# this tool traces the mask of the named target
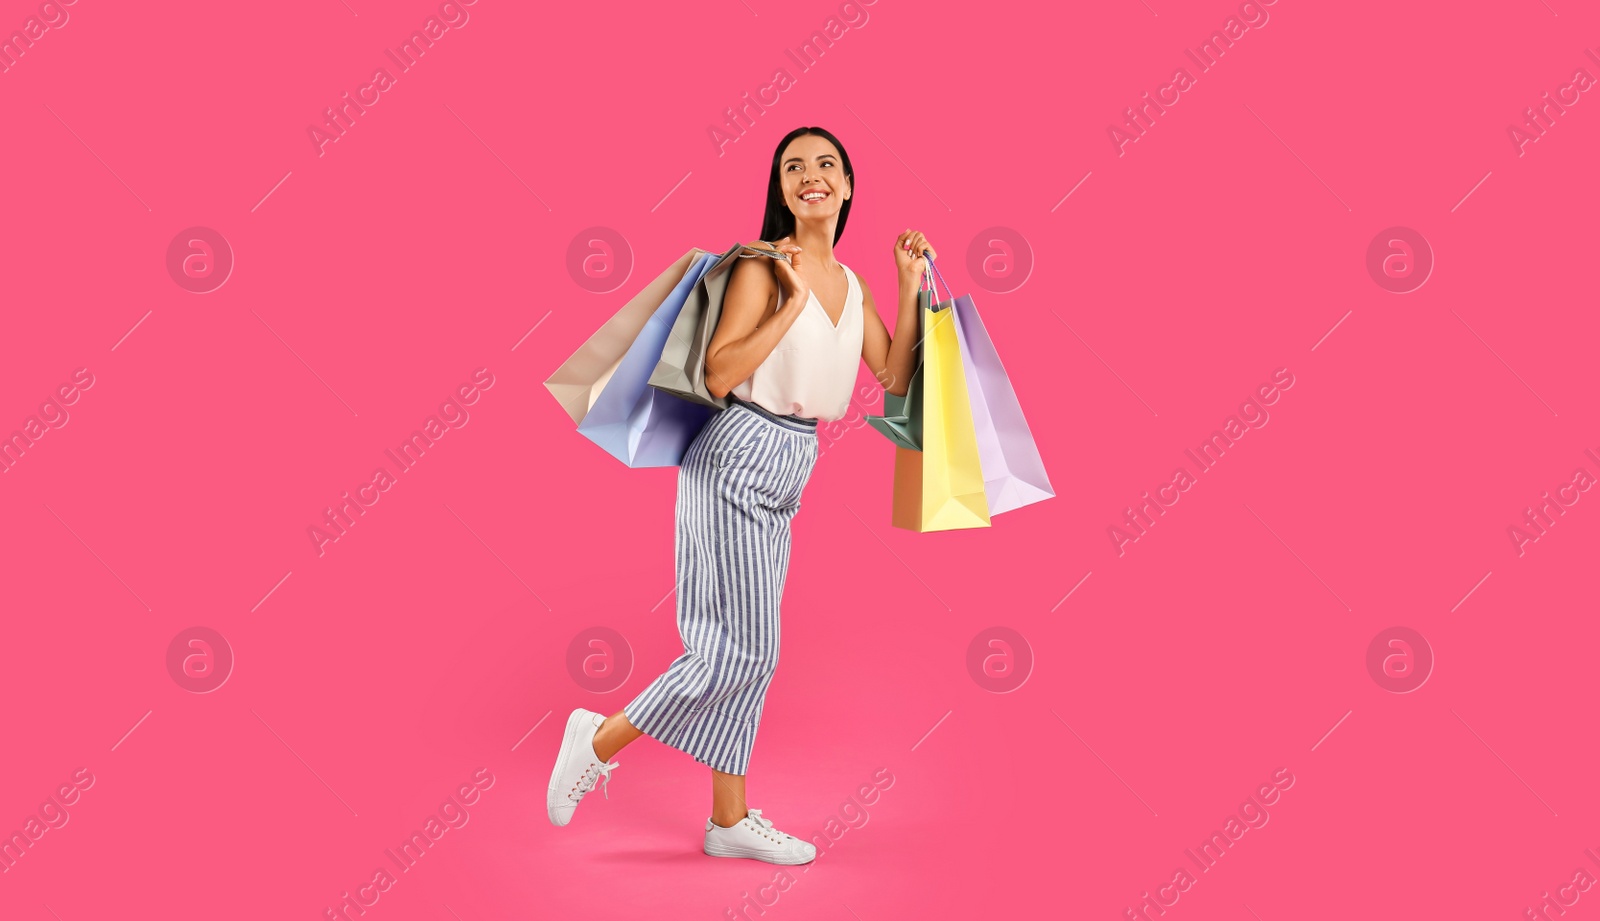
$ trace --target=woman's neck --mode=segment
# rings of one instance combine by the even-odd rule
[[[802,248],[802,257],[808,261],[815,260],[814,264],[831,267],[836,261],[833,251],[834,228],[831,222],[825,227],[805,222],[797,224],[794,234],[795,243]]]

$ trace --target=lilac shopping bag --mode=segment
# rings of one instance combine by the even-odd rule
[[[691,248],[632,298],[594,333],[545,381],[545,385],[575,424],[581,423],[597,399],[634,340],[655,312],[704,251],[698,248]]]
[[[1045,468],[1013,387],[970,294],[954,298],[953,316],[964,367],[988,503],[991,515],[1019,508],[1054,496]],[[948,286],[930,258],[930,265],[948,292]]]
[[[673,326],[688,297],[703,274],[717,261],[717,254],[707,252],[700,255],[644,325],[578,427],[578,431],[631,468],[678,466],[688,446],[716,411],[648,386],[648,380],[656,367]]]

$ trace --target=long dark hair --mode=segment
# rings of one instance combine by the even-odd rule
[[[817,135],[832,143],[838,151],[844,172],[850,183],[852,193],[851,198],[843,201],[838,216],[834,240],[835,245],[842,236],[853,200],[856,184],[850,159],[842,143],[830,132],[820,127],[799,127],[782,138],[777,145],[773,157],[762,229],[758,239],[771,242],[793,234],[795,230],[795,217],[784,197],[781,180],[780,161],[784,151],[795,138],[806,135]]]

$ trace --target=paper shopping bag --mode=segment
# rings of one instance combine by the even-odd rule
[[[952,313],[961,353],[990,514],[999,514],[1055,496],[1037,447],[1010,380],[970,294],[954,298]]]
[[[922,318],[926,333],[922,341],[923,429],[918,476],[912,477],[905,459],[906,449],[897,447],[893,525],[922,532],[990,526],[990,515],[965,375],[950,301],[937,302]]]
[[[703,250],[694,247],[677,260],[627,303],[580,346],[544,383],[575,423],[581,423],[594,404],[630,346],[652,315],[678,284]]]
[[[868,425],[886,437],[898,447],[920,452],[922,445],[922,349],[920,341],[927,333],[923,324],[913,359],[913,371],[903,396],[885,392],[883,416],[865,416]],[[919,322],[931,309],[931,290],[923,287],[918,294],[918,310]]]
[[[716,409],[725,409],[729,404],[728,397],[715,397],[707,387],[705,360],[708,348],[720,320],[724,301],[733,266],[742,258],[756,258],[763,256],[788,260],[787,254],[736,244],[719,256],[692,289],[671,330],[658,362],[648,381],[650,387]]]
[[[630,467],[677,466],[692,441],[716,410],[683,400],[648,386],[648,378],[656,366],[671,329],[692,288],[717,257],[710,253],[702,253],[645,323],[578,427],[578,431]]]

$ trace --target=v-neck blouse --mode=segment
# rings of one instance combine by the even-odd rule
[[[733,395],[779,414],[833,421],[843,418],[848,409],[851,391],[857,378],[864,333],[863,298],[858,277],[845,265],[848,284],[844,306],[837,327],[833,324],[815,291],[810,292],[808,303],[774,349],[750,377],[732,389]],[[779,302],[780,309],[785,295],[780,289]]]

